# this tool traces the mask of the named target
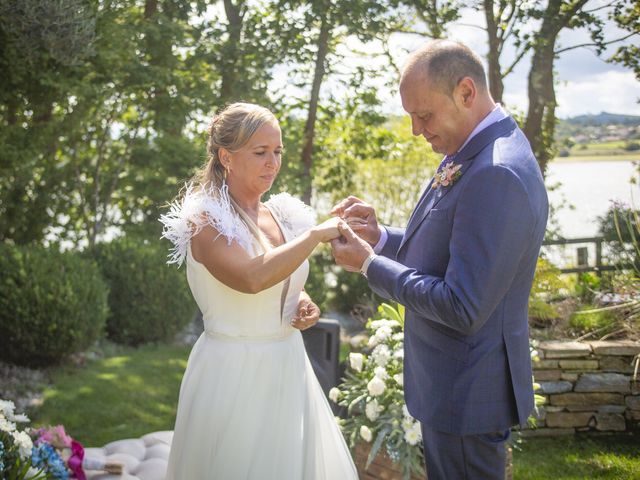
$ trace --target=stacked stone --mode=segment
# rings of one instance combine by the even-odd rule
[[[535,381],[541,386],[536,393],[545,397],[547,403],[540,408],[537,416],[537,428],[523,432],[526,436],[542,436],[565,435],[583,431],[620,432],[640,429],[640,377],[636,383],[633,378],[635,356],[640,354],[640,343],[628,341],[600,341],[586,342],[564,341],[541,342],[538,348],[540,360],[533,364]]]

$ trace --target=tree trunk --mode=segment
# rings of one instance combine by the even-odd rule
[[[555,109],[556,105],[554,85],[553,67],[554,63],[554,39],[542,49],[536,50],[533,57],[528,82],[528,89],[529,105],[524,128],[524,132],[529,141],[540,166],[541,172],[545,174],[547,165],[552,156],[553,137],[555,128]]]
[[[224,7],[228,22],[227,31],[229,36],[224,47],[224,54],[223,64],[221,70],[221,80],[220,97],[223,103],[232,100],[240,100],[239,98],[235,98],[236,94],[235,88],[237,75],[236,66],[237,52],[237,48],[240,43],[243,23],[242,2],[240,2],[236,5],[230,0],[224,0]]]
[[[318,47],[308,113],[308,117],[306,123],[304,133],[304,141],[301,160],[303,167],[303,177],[307,182],[303,196],[303,201],[309,205],[311,196],[311,171],[313,160],[312,156],[315,131],[315,125],[321,85],[325,74],[325,62],[328,51],[328,47],[331,34],[331,28],[325,15],[323,19],[318,40]]]
[[[528,79],[528,88],[529,106],[524,127],[524,132],[530,143],[538,161],[543,175],[545,175],[548,163],[553,157],[553,146],[556,120],[555,115],[556,101],[554,79],[555,44],[560,31],[569,25],[588,0],[580,0],[569,2],[558,0],[549,0],[540,30],[536,37],[531,67]]]
[[[497,20],[494,15],[494,4],[493,0],[484,0],[484,9],[488,36],[489,50],[487,55],[488,67],[488,77],[490,93],[495,102],[502,103],[502,99],[504,88],[500,62],[501,45],[498,36],[498,31]]]

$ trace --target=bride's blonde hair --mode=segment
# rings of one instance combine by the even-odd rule
[[[249,103],[236,102],[225,107],[213,116],[208,128],[207,155],[207,163],[192,177],[192,183],[198,188],[203,188],[218,194],[225,194],[222,190],[225,184],[226,171],[220,160],[219,153],[221,147],[232,153],[236,152],[246,145],[259,128],[268,123],[278,123],[273,113],[265,107]],[[228,196],[231,204],[265,251],[273,246],[255,223],[229,194]]]

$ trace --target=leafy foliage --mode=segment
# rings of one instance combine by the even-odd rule
[[[0,329],[3,333],[0,337],[0,356],[3,360],[25,366],[43,366],[59,362],[64,358],[87,348],[100,337],[103,331],[107,314],[107,288],[95,263],[72,252],[62,253],[36,246],[13,246],[0,243],[0,269],[3,273],[0,282]]]
[[[186,281],[184,273],[166,265],[166,253],[164,246],[152,244],[148,241],[132,238],[120,238],[109,243],[99,244],[87,251],[97,262],[109,286],[109,313],[106,330],[108,338],[118,343],[135,346],[144,343],[170,340],[192,318],[195,308]]]
[[[539,321],[546,321],[558,317],[558,311],[549,301],[558,294],[559,290],[566,289],[567,286],[560,276],[560,270],[544,257],[540,257],[537,262],[535,274],[529,298],[529,316]]]
[[[342,430],[351,449],[359,442],[372,443],[366,467],[380,452],[385,451],[391,460],[402,466],[404,479],[408,479],[412,473],[423,474],[423,459],[420,424],[409,413],[404,403],[403,380],[404,335],[402,331],[404,320],[404,308],[383,304],[379,307],[376,320],[370,319],[367,324],[369,339],[366,353],[351,353],[349,357],[349,367],[339,388],[330,393],[334,401],[347,408],[348,416],[342,423]]]

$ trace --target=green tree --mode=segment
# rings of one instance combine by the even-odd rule
[[[10,240],[17,243],[39,242],[44,238],[48,228],[55,220],[56,213],[66,208],[65,200],[58,193],[66,188],[66,177],[60,151],[65,129],[73,126],[77,115],[72,115],[77,101],[70,94],[82,81],[83,66],[93,54],[96,35],[95,9],[89,2],[81,0],[63,0],[56,2],[44,2],[36,0],[0,0],[0,121],[0,191],[0,240]]]
[[[291,16],[290,24],[301,33],[298,39],[303,47],[291,58],[304,66],[311,58],[313,65],[310,84],[310,93],[306,109],[307,113],[303,136],[301,155],[302,181],[304,185],[302,199],[309,204],[312,192],[311,173],[313,169],[313,155],[316,132],[316,124],[320,99],[321,87],[326,77],[335,71],[331,66],[337,64],[340,58],[336,47],[349,36],[353,36],[364,42],[369,41],[389,31],[389,26],[392,22],[393,12],[388,3],[366,0],[316,1],[280,0],[279,9]],[[303,40],[308,39],[308,43]]]

